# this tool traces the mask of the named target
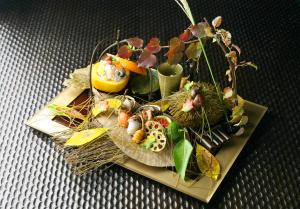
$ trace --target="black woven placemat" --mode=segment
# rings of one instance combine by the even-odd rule
[[[300,8],[296,1],[287,0],[277,1],[190,1],[195,18],[200,21],[200,17],[206,17],[210,19],[220,14],[224,19],[224,26],[232,32],[234,42],[242,46],[243,57],[254,61],[259,67],[257,73],[250,69],[238,72],[239,93],[247,99],[270,107],[268,113],[216,193],[210,204],[206,204],[153,181],[117,166],[104,170],[99,169],[87,175],[79,177],[72,174],[62,155],[55,148],[49,137],[37,131],[25,126],[24,122],[47,102],[57,95],[62,89],[62,82],[73,69],[87,65],[93,48],[97,41],[107,37],[114,37],[116,30],[120,29],[122,38],[137,36],[148,39],[153,36],[159,36],[164,43],[170,38],[177,35],[188,26],[188,21],[173,1],[169,0],[140,1],[136,0],[118,1],[83,0],[79,1],[63,0],[34,1],[22,0],[0,0],[0,177],[0,208],[6,209],[13,208],[179,208],[299,208],[299,155],[300,119],[299,115],[300,55],[299,44]],[[224,76],[224,62],[220,53],[209,53],[210,59],[215,63],[213,67],[218,76]]]

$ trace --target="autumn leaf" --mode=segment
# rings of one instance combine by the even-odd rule
[[[149,68],[155,65],[157,61],[157,60],[156,56],[152,54],[152,53],[147,50],[143,50],[143,51],[140,55],[138,61],[138,67]]]
[[[173,64],[178,64],[181,60],[183,56],[183,51],[185,46],[184,45],[184,44],[179,38],[175,37],[170,40],[170,46],[169,50],[166,54],[166,55],[168,58],[168,63],[172,65]]]
[[[158,38],[151,38],[145,49],[151,52],[152,53],[157,53],[161,50],[160,41]]]
[[[196,43],[191,43],[185,51],[185,53],[189,60],[190,59],[195,60],[199,58],[202,52],[202,48],[201,47],[200,42],[194,42]]]
[[[135,38],[131,38],[127,39],[127,41],[128,43],[136,48],[142,48],[143,46],[143,40],[137,37],[133,37]]]
[[[179,39],[184,42],[189,41],[193,36],[193,35],[189,29],[186,30],[182,33],[179,35]]]
[[[129,59],[132,55],[132,50],[126,45],[121,46],[118,50],[117,55],[122,58],[127,59]]]
[[[204,175],[216,181],[219,177],[221,168],[220,169],[220,164],[216,158],[206,149],[202,146],[198,144],[197,143],[196,152],[196,157],[198,166],[203,175]]]

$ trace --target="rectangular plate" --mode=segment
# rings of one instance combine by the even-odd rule
[[[221,178],[217,181],[213,181],[204,176],[197,181],[182,181],[175,172],[168,170],[165,168],[160,168],[148,166],[131,159],[120,165],[123,167],[149,178],[168,186],[174,189],[189,195],[205,202],[208,203],[219,186],[234,162],[254,131],[267,110],[267,107],[263,106],[247,101],[245,102],[245,110],[249,119],[245,132],[242,136],[236,137],[232,137],[228,143],[223,146],[221,150],[217,153],[216,157],[219,161],[221,166]],[[54,117],[51,111],[47,106],[53,104],[67,106],[81,94],[84,90],[69,87],[64,90],[56,97],[26,122],[27,125],[47,134],[52,135],[57,132],[63,131],[68,129],[68,127],[62,125],[52,120]]]

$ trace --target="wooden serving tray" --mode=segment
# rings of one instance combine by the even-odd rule
[[[124,163],[119,165],[123,167],[175,189],[207,203],[209,202],[231,167],[245,145],[263,117],[267,110],[267,107],[247,101],[245,103],[245,110],[248,117],[249,117],[249,121],[246,127],[245,132],[242,136],[236,137],[232,137],[229,142],[225,144],[217,154],[216,157],[219,161],[221,166],[221,175],[218,181],[213,181],[207,177],[203,176],[197,181],[187,181],[185,182],[180,179],[176,173],[165,168],[161,168],[148,166],[131,159],[128,160]],[[44,107],[26,122],[27,125],[51,136],[55,133],[69,129],[67,127],[53,120],[54,116],[50,109],[46,107],[52,104],[67,106],[79,96],[85,90],[69,87],[64,90]]]

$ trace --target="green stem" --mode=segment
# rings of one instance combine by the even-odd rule
[[[217,92],[217,94],[220,100],[221,104],[223,104],[223,99],[222,101],[221,95],[218,88],[217,84],[214,77],[212,69],[210,64],[205,50],[202,42],[201,38],[198,38],[203,54],[209,70],[213,83]],[[227,123],[228,122],[229,122],[228,116],[227,115],[225,110],[224,113]]]

